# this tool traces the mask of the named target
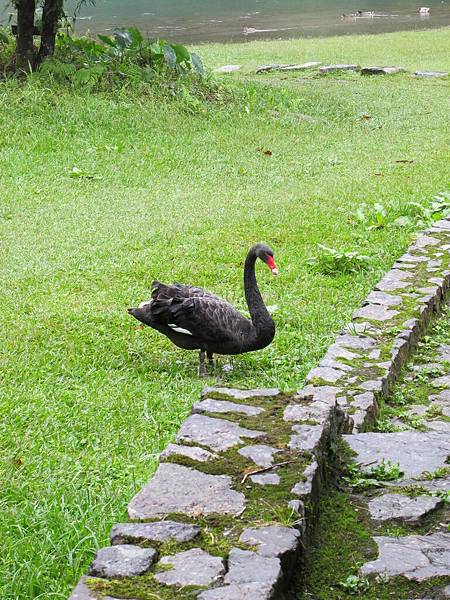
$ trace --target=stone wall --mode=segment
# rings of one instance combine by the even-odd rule
[[[347,439],[364,431],[374,420],[381,400],[389,391],[414,346],[427,329],[431,318],[440,308],[450,283],[450,220],[444,218],[419,238],[380,281],[344,331],[339,335],[317,367],[308,374],[305,388],[289,396],[276,389],[240,390],[225,388],[206,388],[200,401],[194,404],[192,415],[182,424],[176,439],[161,455],[160,464],[150,481],[128,504],[130,523],[114,525],[110,547],[99,550],[87,577],[81,579],[70,600],[90,600],[98,598],[197,598],[201,600],[284,599],[298,572],[302,554],[308,550],[308,531],[313,525],[328,458],[340,434],[345,433]]]

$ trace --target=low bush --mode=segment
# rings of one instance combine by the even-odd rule
[[[172,43],[161,39],[145,39],[137,28],[117,29],[111,36],[98,35],[98,40],[86,36],[76,37],[64,32],[59,32],[56,39],[55,54],[41,65],[37,72],[25,74],[30,78],[51,85],[57,85],[90,91],[110,91],[130,88],[155,95],[182,97],[193,112],[197,110],[201,101],[217,101],[226,96],[225,91],[205,68],[198,54],[190,52],[184,45]],[[4,78],[13,75],[11,67],[14,63],[14,38],[5,30],[0,30],[0,72]]]

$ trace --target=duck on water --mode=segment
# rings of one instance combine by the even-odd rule
[[[212,364],[213,354],[235,355],[262,349],[271,343],[275,334],[275,325],[265,305],[258,287],[255,272],[255,263],[258,258],[267,264],[273,275],[278,274],[272,249],[266,245],[259,243],[250,248],[245,261],[244,274],[244,284],[245,296],[251,319],[247,319],[226,301],[198,287],[176,283],[169,285],[154,281],[152,285],[152,300],[141,303],[138,308],[131,308],[127,311],[141,322],[164,334],[178,347],[190,350],[199,350],[199,375],[207,375],[205,357]]]

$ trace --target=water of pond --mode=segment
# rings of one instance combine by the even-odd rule
[[[246,39],[267,38],[311,37],[358,33],[377,33],[401,30],[420,29],[450,25],[450,0],[425,0],[425,6],[430,8],[429,15],[422,16],[416,12],[420,4],[412,0],[171,0],[97,0],[94,5],[84,6],[76,23],[76,32],[109,32],[118,27],[137,26],[151,37],[160,37],[183,42],[222,41],[241,41]],[[358,11],[374,11],[374,16],[341,17],[354,14]],[[71,13],[79,0],[69,0],[66,5]]]

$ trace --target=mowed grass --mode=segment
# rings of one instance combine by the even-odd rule
[[[126,314],[126,308],[148,298],[152,278],[202,285],[246,309],[242,293],[242,269],[247,248],[261,239],[273,246],[281,275],[274,279],[261,263],[257,274],[266,303],[276,307],[277,336],[269,349],[234,359],[234,371],[225,377],[219,373],[207,380],[237,386],[275,386],[296,389],[372,286],[412,239],[413,229],[371,228],[354,218],[360,203],[384,203],[390,220],[409,211],[410,201],[426,202],[448,186],[449,132],[448,117],[449,81],[414,80],[407,75],[371,79],[344,75],[310,80],[265,78],[262,85],[242,82],[241,100],[227,107],[210,107],[191,115],[182,103],[160,104],[128,94],[82,95],[31,86],[0,85],[0,176],[1,396],[0,591],[1,599],[65,598],[100,546],[107,544],[111,524],[126,518],[126,503],[147,480],[155,467],[157,455],[173,437],[205,383],[197,378],[197,354],[180,351],[155,332],[142,328]],[[414,53],[429,58],[417,67],[450,68],[450,55],[442,49],[450,40],[450,30],[374,37],[202,47],[206,60],[256,64],[264,60],[294,59],[278,49],[309,43],[312,54],[300,58],[357,59],[356,46],[375,63],[384,61],[391,43],[394,63],[406,64]],[[343,250],[357,250],[372,257],[368,269],[351,275],[324,276],[308,267],[308,258],[317,254],[318,242]],[[99,179],[71,178],[73,166]]]

